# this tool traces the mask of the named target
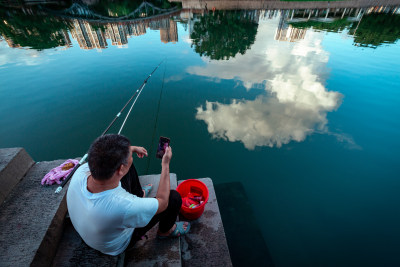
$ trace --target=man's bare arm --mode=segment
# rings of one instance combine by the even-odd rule
[[[158,209],[156,213],[157,214],[164,211],[167,208],[169,200],[170,190],[170,177],[169,166],[172,155],[172,150],[170,146],[165,149],[165,153],[162,159],[162,168],[160,180],[159,185],[156,196],[156,200],[157,199],[159,204]]]

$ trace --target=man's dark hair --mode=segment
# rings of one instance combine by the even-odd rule
[[[109,134],[97,138],[92,144],[89,150],[88,157],[88,163],[90,170],[91,174],[95,179],[100,180],[106,180],[112,177],[115,171],[123,164],[127,164],[129,154],[130,142],[128,138],[124,136],[115,134]]]

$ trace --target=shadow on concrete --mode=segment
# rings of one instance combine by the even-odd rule
[[[253,212],[243,186],[241,182],[234,182],[215,185],[215,189],[219,205],[228,245],[233,266],[274,266],[273,262],[266,244],[262,236],[261,230],[256,222]]]

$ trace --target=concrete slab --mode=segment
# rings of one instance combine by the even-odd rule
[[[98,251],[93,249],[86,244],[75,230],[70,220],[71,219],[66,219],[64,228],[63,235],[59,244],[59,248],[53,261],[52,266],[57,267],[89,266],[105,267],[116,266],[123,265],[123,260],[122,256],[114,256],[106,255]]]
[[[181,260],[180,242],[179,238],[170,239],[166,239],[160,240],[156,236],[158,224],[147,233],[148,239],[146,240],[142,240],[136,243],[133,249],[125,254],[125,266],[132,266],[145,267],[149,266],[170,267],[182,267]]]
[[[160,178],[160,174],[154,174],[152,175],[147,175],[139,176],[139,180],[142,186],[148,184],[153,184],[153,187],[151,191],[149,192],[149,196],[147,197],[155,197],[157,192],[158,187]],[[170,188],[172,189],[176,189],[177,185],[177,177],[175,173],[170,173]]]
[[[22,178],[32,166],[34,162],[27,152],[22,148],[7,148],[3,149],[0,149],[0,206],[15,186]]]
[[[148,239],[146,240],[142,240],[136,243],[133,249],[125,254],[125,266],[136,266],[140,267],[155,266],[181,267],[181,261],[180,242],[179,238],[162,240],[157,239],[156,236],[158,224],[147,233]],[[148,197],[155,197],[159,183],[160,175],[147,175],[139,177],[141,184],[144,185],[149,183],[153,183],[153,188]],[[176,189],[177,185],[177,181],[176,174],[170,173],[170,185],[171,189]]]
[[[212,180],[209,178],[202,178],[197,180],[199,180],[205,183],[209,190],[209,200],[201,217],[191,222],[191,231],[186,235],[181,237],[182,266],[188,266],[193,267],[202,266],[232,266],[230,255],[227,244],[223,225]],[[182,182],[178,180],[178,184]],[[182,220],[186,220],[183,217]]]
[[[50,265],[55,254],[58,243],[62,234],[63,222],[67,209],[66,202],[64,197],[68,184],[60,194],[55,194],[54,192],[58,185],[45,187],[40,184],[42,178],[48,171],[64,162],[64,160],[59,160],[48,162],[41,162],[34,165],[8,196],[1,207],[0,212],[0,260],[1,266],[27,266],[32,265],[37,266]]]

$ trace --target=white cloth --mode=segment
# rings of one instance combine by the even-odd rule
[[[158,208],[158,200],[154,198],[140,198],[129,193],[121,187],[121,183],[116,188],[98,193],[92,193],[87,190],[87,179],[90,174],[88,164],[84,164],[76,171],[71,180],[67,194],[67,200],[68,210],[73,226],[80,235],[87,245],[104,253],[110,255],[117,255],[123,252],[129,244],[134,228],[146,226],[155,214]]]

